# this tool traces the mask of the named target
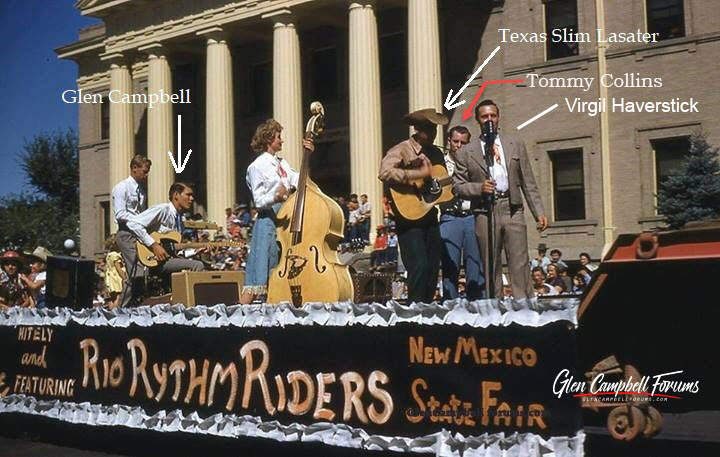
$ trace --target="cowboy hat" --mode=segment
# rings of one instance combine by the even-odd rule
[[[13,250],[6,250],[0,257],[0,265],[4,265],[7,263],[15,263],[19,267],[23,267],[26,265],[25,260],[19,253]]]
[[[30,264],[37,261],[42,261],[43,263],[47,263],[47,257],[54,255],[44,247],[38,246],[31,254],[25,253],[25,256],[28,260]]]
[[[427,124],[444,125],[449,123],[448,117],[432,108],[418,110],[407,114],[402,118],[406,123],[412,126],[423,125]]]

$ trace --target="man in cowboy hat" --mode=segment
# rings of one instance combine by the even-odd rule
[[[0,257],[0,298],[7,306],[23,306],[25,307],[32,306],[33,302],[29,292],[24,282],[20,279],[21,273],[26,267],[26,263],[22,256],[13,250],[7,250]]]
[[[437,125],[446,125],[448,121],[447,117],[431,108],[411,112],[402,119],[415,128],[415,133],[408,139],[392,147],[386,154],[381,163],[379,179],[390,186],[406,184],[413,180],[431,177],[431,166],[437,164],[444,166],[444,159],[441,150],[433,145],[437,132]],[[437,282],[442,244],[438,223],[437,210],[434,208],[422,218],[414,221],[405,220],[398,214],[396,226],[402,259],[408,274],[408,302],[432,302]]]
[[[33,297],[37,308],[45,308],[46,278],[46,272],[47,258],[53,254],[43,246],[39,246],[30,254],[24,255],[28,260],[31,270],[30,276],[20,275],[21,279],[26,283]]]

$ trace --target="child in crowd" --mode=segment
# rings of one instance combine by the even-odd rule
[[[112,309],[119,307],[121,292],[122,294],[123,284],[127,277],[127,273],[120,252],[115,240],[115,235],[111,235],[106,241],[105,247],[107,252],[106,261],[105,282],[108,294],[110,295],[110,303],[109,307]]]

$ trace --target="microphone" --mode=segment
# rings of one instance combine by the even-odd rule
[[[497,134],[496,126],[490,119],[482,124],[482,136],[485,143],[485,159],[487,163],[488,167],[492,167],[494,163],[493,145]]]
[[[493,121],[489,120],[482,124],[482,132],[483,138],[486,143],[494,143],[495,138],[497,134],[497,128]]]

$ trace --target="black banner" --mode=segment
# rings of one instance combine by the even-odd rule
[[[429,435],[444,429],[472,436],[496,432],[530,432],[544,437],[571,436],[580,428],[577,401],[569,396],[558,398],[552,391],[553,382],[559,371],[574,366],[575,335],[572,324],[562,320],[539,327],[526,327],[515,324],[505,327],[474,328],[468,326],[399,324],[392,326],[318,326],[197,328],[192,326],[157,324],[146,327],[83,326],[71,321],[65,326],[0,326],[3,350],[0,356],[0,395],[22,394],[40,399],[57,399],[78,403],[141,406],[149,415],[161,410],[182,410],[185,415],[194,411],[204,418],[216,413],[256,416],[286,424],[328,422],[350,425],[376,435],[414,437]]]

